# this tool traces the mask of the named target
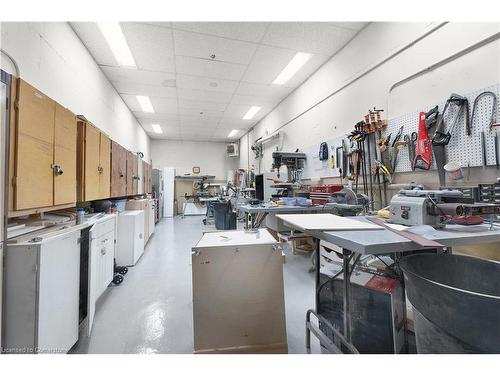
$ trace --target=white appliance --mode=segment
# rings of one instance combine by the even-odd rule
[[[144,251],[144,210],[132,210],[130,211],[124,211],[118,215],[118,223],[116,251],[116,261],[118,265],[125,266],[134,266]]]
[[[164,190],[163,171],[159,169],[153,169],[152,172],[152,180],[153,196],[157,198],[159,201],[159,216],[161,219],[164,215],[163,216],[164,204]]]
[[[8,243],[5,254],[4,285],[4,351],[15,353],[66,353],[78,341],[79,319],[80,248],[80,227],[55,230],[44,234],[24,236],[18,238],[16,243]]]
[[[173,217],[174,215],[175,188],[175,168],[163,168],[164,192],[164,204],[163,217]]]
[[[116,219],[117,215],[111,214],[97,220],[89,231],[89,250],[88,303],[88,336],[91,332],[96,308],[96,302],[100,297],[112,281],[114,274],[115,237]]]
[[[5,210],[6,206],[7,192],[5,182],[8,179],[7,174],[7,169],[8,165],[6,162],[8,158],[7,155],[7,132],[9,120],[9,101],[7,100],[10,90],[11,76],[2,70],[0,70],[0,143],[0,347],[1,349],[2,327],[2,290],[3,268],[3,255],[4,243],[6,236],[6,229],[5,225],[6,221],[6,214]]]
[[[155,229],[155,220],[156,208],[156,204],[154,199],[149,199],[148,210],[149,219],[148,222],[148,229],[149,233],[148,234],[148,239],[154,233]]]
[[[237,143],[229,143],[227,144],[226,145],[226,150],[227,156],[232,157],[238,157],[239,155],[239,144]]]

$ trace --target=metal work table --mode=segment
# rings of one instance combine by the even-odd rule
[[[351,338],[350,291],[350,279],[356,263],[362,255],[376,255],[394,253],[399,256],[403,253],[417,250],[430,249],[421,246],[387,229],[375,230],[357,230],[345,231],[311,230],[298,226],[286,219],[282,219],[284,223],[292,229],[300,231],[316,239],[315,270],[316,293],[315,297],[316,307],[315,311],[309,310],[307,314],[306,325],[307,330],[306,341],[306,347],[310,348],[310,331],[317,333],[317,329],[313,329],[309,320],[310,314],[316,315],[318,319],[325,320],[318,313],[320,273],[320,240],[332,243],[342,248],[343,254],[344,314],[344,328],[343,336],[336,331],[342,342],[352,343]],[[464,246],[500,242],[500,226],[494,225],[492,231],[488,223],[474,226],[448,225],[443,229],[437,229],[427,233],[417,233],[424,237],[438,242],[443,245],[445,252],[449,252],[453,246]],[[365,217],[349,217],[354,220],[369,222]]]

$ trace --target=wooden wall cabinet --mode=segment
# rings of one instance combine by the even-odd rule
[[[56,103],[55,112],[54,147],[54,205],[60,205],[76,202],[76,182],[77,178],[76,171],[77,147],[77,135],[76,116],[69,110]]]
[[[74,114],[23,80],[18,79],[16,83],[16,99],[14,107],[14,120],[11,124],[11,144],[10,157],[12,190],[9,199],[9,216],[28,213],[32,210],[57,206],[72,206],[76,201],[76,118]]]
[[[127,195],[138,195],[138,160],[136,155],[128,150],[127,155],[127,184],[126,191]]]
[[[106,199],[110,197],[110,179],[111,173],[110,169],[111,165],[110,161],[111,155],[111,142],[109,138],[92,124],[81,117],[78,122],[78,201],[90,201],[102,199]]]
[[[117,143],[111,140],[111,170],[110,193],[110,197],[122,197],[127,195],[127,150]]]

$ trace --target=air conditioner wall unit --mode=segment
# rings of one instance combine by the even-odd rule
[[[226,145],[226,150],[227,156],[232,157],[238,157],[239,155],[239,144],[237,143],[229,143],[227,144]]]

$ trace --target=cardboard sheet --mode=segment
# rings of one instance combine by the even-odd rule
[[[332,214],[283,214],[275,216],[294,227],[304,230],[316,230],[335,231],[364,230],[383,230],[384,228],[374,224],[339,216]]]

